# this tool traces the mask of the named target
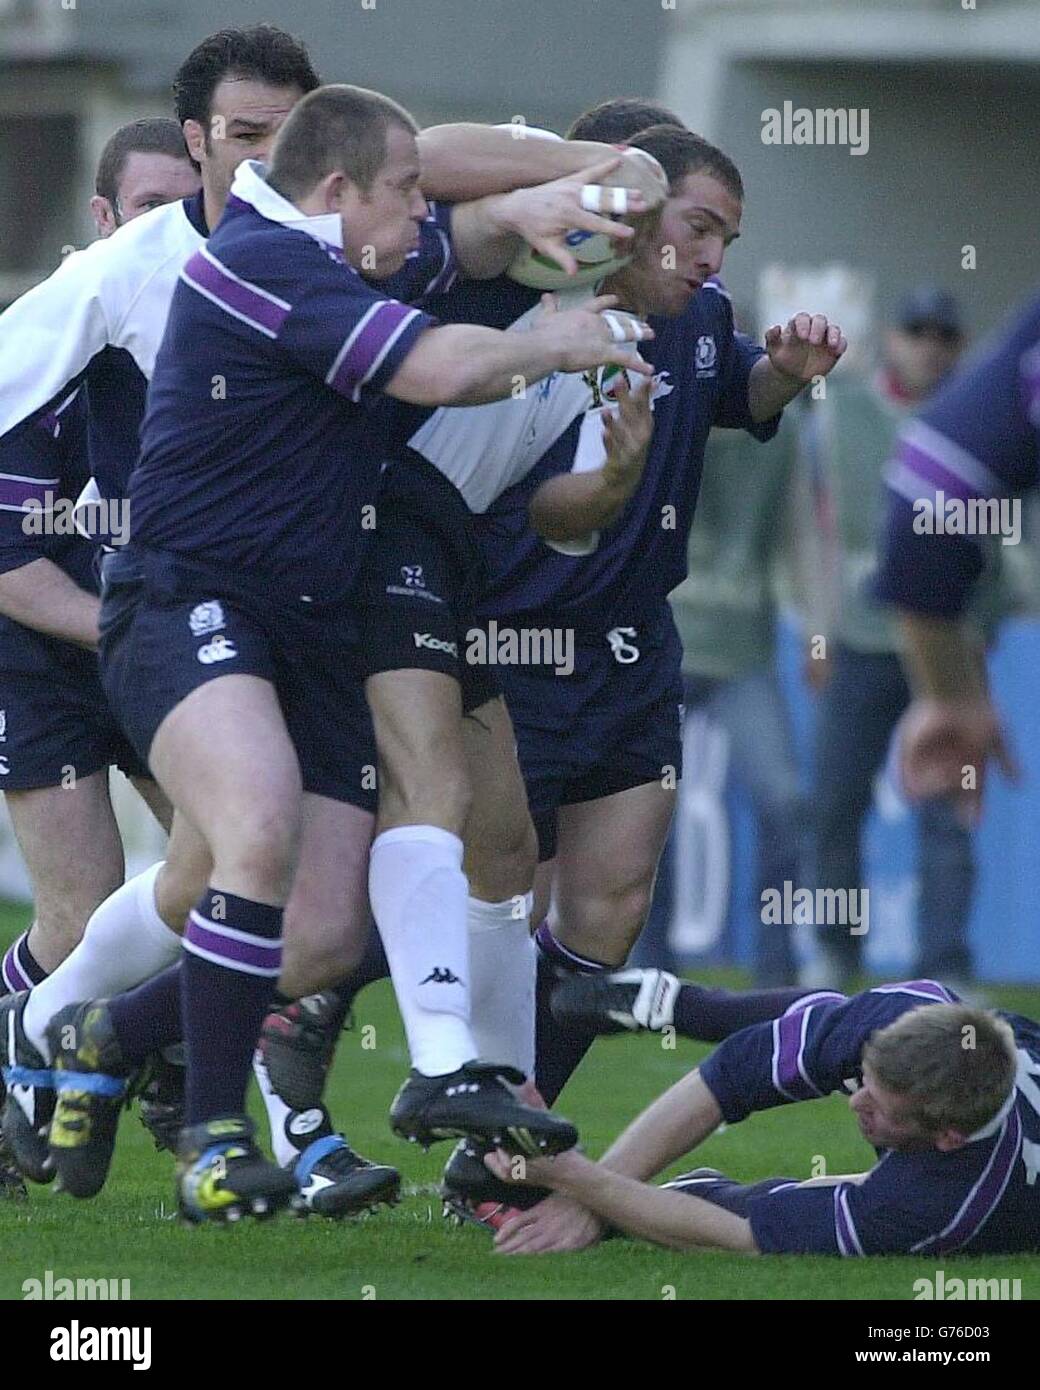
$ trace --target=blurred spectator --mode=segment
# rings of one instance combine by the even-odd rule
[[[813,620],[807,666],[809,682],[819,694],[813,778],[813,873],[816,888],[853,890],[862,888],[860,839],[876,776],[885,759],[892,731],[911,698],[900,659],[897,628],[891,614],[872,598],[868,585],[877,566],[883,471],[902,421],[932,393],[962,353],[966,341],[959,307],[951,295],[925,287],[907,296],[884,338],[883,361],[872,379],[840,374],[827,382],[826,396],[813,404],[805,444],[830,522],[831,561],[822,570],[832,583],[829,600]],[[955,983],[971,979],[972,966],[967,933],[976,868],[970,834],[946,798],[923,801],[918,812],[919,895],[917,906],[917,959],[912,973]],[[862,936],[851,934],[848,926],[816,926],[817,955],[802,974],[807,986],[845,988],[861,967]],[[993,538],[970,612],[972,625],[983,642],[991,640],[1005,604],[997,538]]]
[[[689,576],[670,596],[684,651],[684,681],[687,710],[695,708],[727,732],[730,768],[750,801],[757,830],[755,915],[759,923],[753,958],[756,983],[764,987],[792,982],[797,974],[788,927],[761,923],[762,891],[804,881],[799,875],[807,813],[789,721],[776,670],[777,581],[782,569],[793,566],[792,578],[801,583],[814,567],[812,500],[799,486],[804,476],[797,467],[798,403],[788,408],[776,438],[764,446],[740,431],[716,430],[710,437],[689,549]],[[658,964],[667,963],[667,931],[674,902],[674,829],[660,866],[654,907],[637,959]]]

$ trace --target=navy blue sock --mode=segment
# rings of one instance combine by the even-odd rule
[[[373,924],[371,928],[368,943],[364,957],[355,969],[336,985],[333,991],[340,1000],[342,1007],[341,1028],[357,994],[367,985],[389,977],[389,968],[378,932]]]
[[[733,991],[684,982],[676,999],[673,1018],[676,1032],[683,1037],[706,1042],[718,1042],[747,1026],[779,1017],[797,1000],[818,992],[795,986],[747,991]]]
[[[135,988],[109,1000],[109,1011],[122,1055],[131,1066],[137,1067],[153,1052],[181,1041],[182,1035],[180,1000],[182,966],[179,962]]]
[[[273,997],[281,967],[281,933],[283,909],[209,888],[189,915],[182,968],[181,1006],[187,1063],[186,1123],[193,1126],[221,1116],[243,1114],[252,1058],[264,1018]]]
[[[556,939],[546,922],[534,932],[538,953],[536,988],[536,1056],[535,1076],[537,1088],[549,1107],[553,1104],[587,1052],[596,1036],[595,1031],[564,1025],[553,1016],[550,1005],[552,993],[558,985],[561,972],[584,974],[600,973],[617,968],[579,956],[561,945]]]
[[[0,997],[8,993],[13,993],[28,989],[46,979],[49,973],[36,960],[29,948],[28,941],[29,931],[20,935],[4,955],[0,969]]]

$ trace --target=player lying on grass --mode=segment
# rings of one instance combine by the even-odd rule
[[[716,1248],[745,1252],[863,1255],[1024,1252],[1040,1250],[1040,1025],[1025,1017],[967,1007],[940,984],[926,980],[885,985],[851,997],[786,989],[745,994],[703,989],[656,970],[632,970],[605,976],[576,977],[557,990],[552,1005],[563,1026],[581,1025],[599,1032],[669,1028],[694,1039],[725,1038],[711,1056],[646,1109],[596,1163],[573,1151],[553,1159],[516,1160],[499,1151],[485,1160],[501,1180],[520,1179],[552,1189],[554,1197],[503,1222],[496,1238],[497,1250],[512,1254],[581,1249],[613,1230],[677,1249]],[[863,1136],[877,1151],[877,1161],[863,1173],[811,1179],[776,1178],[745,1185],[710,1169],[697,1169],[659,1187],[648,1181],[706,1140],[722,1123],[735,1124],[756,1111],[821,1097],[845,1090]]]

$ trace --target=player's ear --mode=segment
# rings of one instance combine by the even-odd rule
[[[939,1133],[935,1138],[935,1147],[941,1152],[953,1152],[964,1146],[967,1142],[967,1137],[959,1131],[951,1128],[947,1128]]]
[[[94,195],[90,201],[90,210],[100,237],[106,237],[110,235],[117,229],[118,223],[113,207],[108,199],[99,195]]]
[[[182,126],[185,142],[191,158],[199,165],[207,152],[205,128],[200,123],[192,119],[186,119]]]

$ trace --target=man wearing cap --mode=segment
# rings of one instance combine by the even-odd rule
[[[882,362],[873,377],[840,376],[827,382],[827,396],[814,404],[807,445],[830,523],[827,599],[809,630],[808,678],[820,697],[815,749],[813,853],[816,888],[852,890],[861,887],[860,834],[871,802],[874,779],[885,758],[891,734],[910,698],[901,662],[898,630],[869,587],[877,566],[883,470],[903,421],[929,397],[959,358],[966,341],[958,303],[943,291],[925,286],[906,296],[884,338]],[[916,973],[963,983],[972,974],[967,932],[975,870],[970,836],[946,797],[922,801],[919,819],[919,890]],[[817,925],[818,956],[806,970],[805,984],[845,988],[859,968],[867,918],[859,913],[860,922]],[[1000,615],[1001,597],[995,545],[969,612],[980,643],[992,634]]]

